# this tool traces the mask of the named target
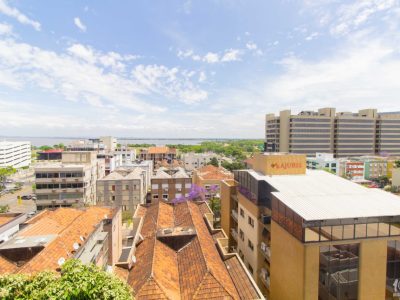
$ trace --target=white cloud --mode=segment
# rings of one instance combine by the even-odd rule
[[[74,44],[66,50],[71,54],[78,58],[82,59],[92,64],[98,64],[104,67],[109,67],[116,71],[124,71],[126,66],[124,62],[129,62],[139,58],[139,56],[133,55],[122,55],[118,53],[112,51],[107,53],[103,53],[95,50],[91,47],[80,44]]]
[[[254,50],[258,49],[257,43],[256,45],[255,43],[250,41],[251,42],[246,43],[246,48],[250,50]]]
[[[191,77],[195,74],[193,72],[181,71],[177,68],[168,68],[162,65],[138,65],[132,72],[132,76],[141,87],[145,90],[159,95],[180,101],[187,104],[193,104],[207,99],[208,93],[197,86],[191,81]]]
[[[201,83],[207,80],[207,76],[206,76],[205,72],[201,71],[203,72],[200,72],[198,81]]]
[[[75,17],[74,19],[74,23],[82,32],[86,32],[87,28],[85,24],[83,24],[83,23],[80,19],[79,17]]]
[[[0,13],[2,13],[10,17],[14,18],[19,22],[22,24],[28,25],[32,26],[35,30],[40,31],[41,29],[41,25],[40,23],[29,18],[17,9],[8,5],[8,1],[6,0],[0,0]]]
[[[222,55],[221,62],[239,61],[240,59],[241,51],[237,49],[231,49],[227,50],[223,56]]]
[[[12,35],[12,26],[8,24],[4,23],[0,23],[0,35]]]
[[[308,42],[309,41],[316,39],[319,35],[319,34],[318,32],[314,32],[312,33],[305,38]]]
[[[314,108],[327,105],[352,110],[362,107],[377,107],[381,109],[396,110],[393,106],[398,100],[400,89],[397,78],[400,78],[400,59],[396,54],[399,50],[394,45],[388,44],[380,40],[363,40],[353,36],[354,41],[339,50],[335,56],[314,62],[292,57],[285,58],[281,63],[285,70],[283,74],[275,78],[269,78],[264,90],[266,100],[277,101],[282,106],[289,106],[297,108]]]
[[[206,63],[211,63],[211,64],[219,62],[219,58],[220,59],[218,54],[217,53],[209,52],[203,57],[203,61],[208,62]]]

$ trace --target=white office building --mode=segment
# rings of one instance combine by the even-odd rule
[[[31,163],[31,143],[27,141],[0,141],[0,168],[9,167],[20,168],[29,166]]]

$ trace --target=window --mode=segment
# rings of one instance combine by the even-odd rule
[[[129,190],[129,185],[126,185],[125,188],[127,190]],[[135,185],[135,187],[136,187],[136,186]]]
[[[157,184],[152,184],[152,189],[158,189],[159,187],[159,185]]]
[[[248,224],[254,228],[254,219],[252,219],[249,215],[248,220]]]
[[[248,247],[253,251],[254,250],[254,246],[252,242],[251,243],[250,239],[248,239]]]
[[[168,199],[168,194],[163,194],[162,197],[164,199]]]
[[[396,299],[394,295],[400,284],[398,279],[400,278],[400,241],[388,241],[387,252],[387,266],[386,271],[387,269],[386,280],[386,295],[392,295],[394,296],[386,299]]]
[[[115,191],[115,185],[112,185],[112,191]]]
[[[239,235],[241,240],[244,241],[244,233],[240,228],[239,233]]]
[[[241,207],[240,209],[240,213],[241,217],[245,218],[244,217],[244,211]]]
[[[158,194],[153,194],[153,199],[158,199],[159,198]]]
[[[358,299],[358,283],[359,249],[359,244],[344,244],[340,245],[329,245],[320,247],[319,272],[319,292],[318,299],[325,300],[333,299],[342,300],[354,300]]]
[[[248,269],[251,274],[252,276],[253,274],[253,269],[251,265],[249,263],[248,265]]]
[[[115,201],[115,196],[112,196],[111,199],[113,201]]]

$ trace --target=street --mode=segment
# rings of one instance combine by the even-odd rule
[[[30,200],[21,200],[19,205],[17,198],[19,196],[28,195],[32,194],[32,186],[30,182],[27,182],[22,188],[22,189],[13,193],[9,193],[2,196],[0,196],[0,205],[5,206],[3,205],[8,205],[9,207],[9,212],[21,212],[28,213],[34,211],[36,211],[36,205],[34,201]]]

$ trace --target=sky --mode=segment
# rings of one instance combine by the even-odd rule
[[[38,1],[0,0],[0,136],[38,136],[91,137],[106,135],[121,137],[166,138],[263,138],[265,114],[291,108],[293,113],[325,107],[336,107],[338,111],[355,111],[365,108],[376,108],[380,111],[400,111],[400,0],[280,0],[153,0],[119,1],[113,0],[67,1],[42,0]]]

